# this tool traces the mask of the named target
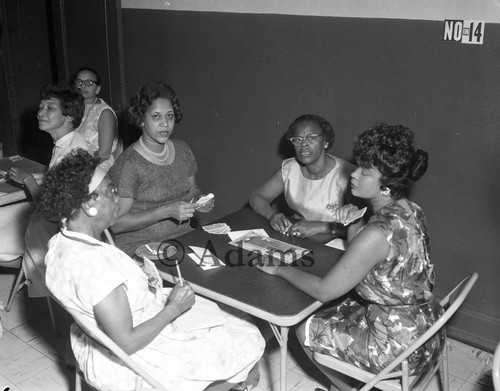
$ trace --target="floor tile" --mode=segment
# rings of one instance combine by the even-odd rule
[[[26,350],[13,354],[10,359],[1,361],[2,370],[1,368],[2,375],[12,382],[16,384],[36,375],[41,372],[54,365],[54,361],[53,361],[35,349],[31,349]]]
[[[24,351],[28,351],[31,349],[30,345],[21,340],[15,335],[8,331],[4,330],[3,336],[0,339],[0,369],[2,368],[4,362],[8,362],[15,354],[20,353]],[[0,370],[0,374],[4,372]]]
[[[60,366],[55,364],[54,365],[41,372],[18,383],[17,386],[23,391],[44,391],[48,390],[53,391],[67,391],[74,388],[73,384],[74,380],[74,376],[72,372],[64,369]]]

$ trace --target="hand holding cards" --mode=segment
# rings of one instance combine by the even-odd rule
[[[200,208],[204,207],[208,202],[214,198],[214,194],[213,193],[209,193],[209,194],[203,196],[198,199],[195,205],[196,205],[195,208],[197,210]]]
[[[357,211],[351,214],[351,212],[348,217],[348,218],[343,224],[345,227],[363,216],[367,209],[367,207],[364,207],[364,208]]]

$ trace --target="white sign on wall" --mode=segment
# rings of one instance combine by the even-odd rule
[[[458,42],[466,44],[483,44],[485,26],[485,22],[481,21],[461,20],[445,20],[444,29],[444,41]]]

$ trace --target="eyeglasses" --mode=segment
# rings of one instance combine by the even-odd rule
[[[96,83],[97,86],[97,82],[93,80],[89,79],[84,80],[80,79],[75,79],[74,84],[78,87],[83,87],[81,86],[89,87]]]
[[[118,198],[118,189],[113,185],[109,185],[109,187],[103,192],[107,195],[113,197],[116,201]],[[99,193],[95,192],[93,192],[92,195],[94,198],[95,200],[99,195]]]
[[[297,146],[302,145],[305,140],[308,144],[315,143],[319,138],[323,136],[322,134],[310,134],[302,138],[298,136],[294,137],[290,137],[289,140],[291,143]]]

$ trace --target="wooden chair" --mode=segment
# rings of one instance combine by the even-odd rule
[[[428,383],[438,370],[442,368],[442,384],[445,391],[449,390],[448,375],[448,367],[447,344],[446,342],[441,353],[426,371],[419,376],[409,376],[408,359],[414,352],[445,326],[454,313],[459,309],[477,280],[478,274],[474,272],[459,284],[440,302],[445,311],[437,321],[419,338],[378,374],[371,373],[349,363],[340,360],[332,356],[314,352],[313,357],[320,364],[365,383],[363,387],[351,390],[367,391],[374,387],[384,391],[394,391],[425,390]],[[395,369],[401,365],[401,370]]]
[[[96,326],[88,321],[82,314],[75,310],[66,308],[80,328],[85,334],[96,342],[108,349],[122,361],[125,366],[134,372],[137,376],[134,391],[149,390],[167,391],[164,385],[125,352],[101,330]],[[81,380],[81,373],[78,368],[76,368],[75,391],[81,391],[82,387]],[[147,387],[144,382],[148,384]]]
[[[500,391],[500,343],[499,343],[496,348],[494,355],[493,363],[492,368],[492,375],[493,383],[495,391]]]

